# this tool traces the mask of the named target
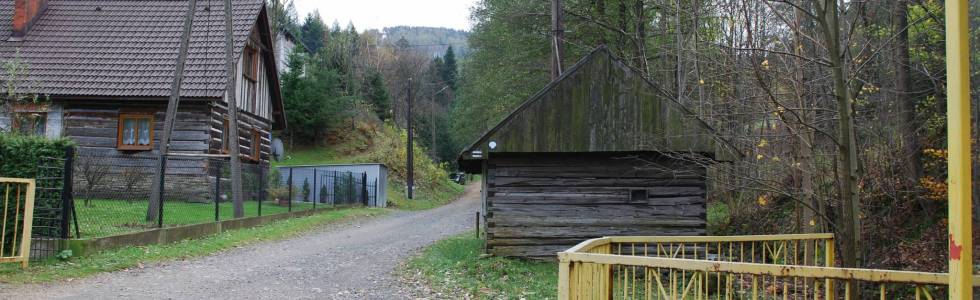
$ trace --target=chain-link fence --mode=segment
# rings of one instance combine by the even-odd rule
[[[154,188],[154,178],[159,168],[159,157],[150,153],[110,153],[87,151],[67,151],[65,157],[45,158],[37,170],[39,203],[43,203],[37,211],[35,226],[36,257],[50,257],[58,239],[86,237],[100,237],[165,227],[212,222],[236,218],[268,215],[338,205],[358,205],[369,203],[376,191],[376,185],[365,182],[366,175],[362,173],[336,172],[320,172],[301,183],[282,180],[280,174],[265,164],[242,163],[243,202],[239,205],[232,203],[230,164],[227,158],[175,155],[166,158],[163,180],[162,203],[151,203],[152,196],[160,191]]]
[[[150,201],[154,192],[154,177],[159,166],[159,158],[147,155],[102,154],[80,153],[75,157],[73,180],[75,205],[80,234],[87,237],[104,236],[166,226],[186,225],[224,220],[235,218],[236,205],[231,201],[230,163],[225,159],[182,156],[167,156],[164,178],[162,217],[155,213]],[[241,217],[250,217],[285,212],[289,209],[267,201],[268,165],[256,164],[242,164],[243,203],[239,207]]]
[[[66,165],[71,164],[69,157],[73,157],[74,149],[67,149],[64,157],[41,157],[38,164],[35,168],[36,189],[33,217],[31,251],[30,255],[32,259],[49,257],[57,253],[59,246],[59,240],[78,234],[70,231],[70,215],[72,214],[70,200],[70,187],[64,184],[65,178],[71,176],[71,171],[66,169]]]

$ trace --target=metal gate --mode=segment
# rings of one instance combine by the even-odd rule
[[[31,179],[5,178],[0,178],[0,207],[2,211],[0,215],[0,263],[20,262],[23,268],[27,269],[31,242],[30,238],[32,229],[35,194],[35,180]]]

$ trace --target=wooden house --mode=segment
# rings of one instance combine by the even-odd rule
[[[694,116],[663,90],[615,57],[604,47],[600,47],[524,103],[460,154],[459,163],[464,172],[483,174],[483,213],[485,221],[487,251],[495,255],[530,257],[550,257],[586,239],[614,235],[704,235],[706,230],[706,166],[736,154],[722,147],[709,126]]]
[[[0,60],[25,66],[27,71],[16,78],[15,86],[17,93],[38,95],[44,104],[13,105],[8,112],[0,112],[0,127],[28,133],[69,137],[78,143],[80,153],[138,159],[156,156],[176,66],[187,1],[161,0],[0,0]],[[222,154],[228,152],[228,104],[224,93],[227,84],[234,84],[240,118],[238,123],[241,159],[248,163],[269,162],[272,131],[284,129],[286,125],[267,9],[263,0],[232,0],[235,57],[238,61],[236,81],[229,83],[225,69],[225,21],[223,1],[197,2],[171,149],[172,153],[197,154]],[[207,171],[192,163],[185,171],[191,173]]]

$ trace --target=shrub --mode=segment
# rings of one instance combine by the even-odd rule
[[[43,157],[64,157],[66,147],[74,146],[72,142],[66,139],[49,139],[37,136],[29,136],[12,133],[0,133],[0,177],[27,178],[37,178],[40,170],[36,167],[43,164]],[[55,219],[55,212],[51,210],[35,210],[35,226],[41,220]],[[48,199],[41,197],[35,203],[35,207],[60,207],[60,199],[50,199],[51,201],[44,202]],[[13,224],[8,222],[5,227],[4,236],[13,236]],[[9,251],[13,241],[8,239],[0,246]],[[6,215],[14,215],[15,205],[10,205]],[[60,175],[60,171],[58,174],[45,174],[45,176]],[[13,219],[7,221],[13,222]]]
[[[375,138],[376,145],[364,160],[374,162],[380,162],[388,167],[390,179],[395,182],[404,183],[407,177],[407,167],[405,163],[407,159],[407,132],[388,121],[377,132]],[[445,164],[438,164],[432,161],[427,154],[427,150],[416,143],[414,149],[414,174],[415,183],[418,188],[435,188],[449,183],[448,174],[445,170]]]
[[[0,177],[29,178],[35,178],[37,172],[36,168],[42,161],[42,157],[63,157],[66,148],[74,145],[72,141],[66,138],[50,139],[44,137],[5,133],[0,133]]]

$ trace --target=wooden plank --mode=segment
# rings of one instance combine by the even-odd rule
[[[684,187],[656,186],[658,187],[651,187],[647,188],[648,195],[652,197],[665,196],[693,196],[706,195],[704,186],[692,187],[688,186]]]
[[[663,167],[671,169],[696,169],[704,167],[696,163],[670,158],[654,152],[583,152],[581,153],[501,153],[491,156],[491,165],[499,168],[516,167],[571,167],[576,168],[585,167],[618,166],[633,167],[642,166]]]
[[[584,194],[570,195],[523,196],[519,195],[511,195],[501,196],[502,193],[498,193],[488,199],[488,203],[493,205],[504,204],[545,204],[586,205],[617,204],[626,204],[631,203],[631,198],[627,195],[588,195]],[[701,196],[682,196],[680,197],[651,197],[645,200],[651,205],[670,205],[701,204],[705,203],[705,199]]]
[[[491,247],[496,246],[507,246],[530,245],[575,245],[584,241],[583,239],[577,238],[495,238],[487,240],[487,246]]]
[[[110,137],[115,138],[117,133],[117,128],[101,127],[78,127],[70,126],[65,128],[64,136],[93,136]]]
[[[202,130],[200,131],[195,131],[175,130],[172,134],[172,141],[204,141],[209,140],[210,136],[207,132]]]
[[[705,234],[705,228],[683,227],[596,227],[488,227],[486,232],[493,235],[493,238],[580,238],[584,239],[608,236],[639,235],[701,235]]]
[[[523,178],[499,177],[493,179],[496,186],[550,186],[573,187],[639,187],[662,186],[700,186],[704,185],[704,179],[698,178],[662,179],[640,178],[557,178],[553,179],[549,178]]]
[[[493,216],[501,215],[531,217],[548,217],[552,216],[574,218],[586,216],[629,217],[681,216],[700,216],[706,213],[705,208],[701,205],[668,206],[625,205],[613,205],[590,206],[568,205],[492,205],[488,207],[488,212]]]
[[[626,195],[594,196],[596,195],[559,195],[537,196],[522,196],[518,195],[512,196],[502,196],[498,193],[493,196],[488,198],[488,202],[493,205],[504,204],[560,204],[583,205],[618,204],[624,204],[629,203],[630,198]]]
[[[616,167],[614,166],[596,166],[582,167],[564,166],[558,167],[554,166],[526,167],[498,167],[493,170],[493,175],[500,177],[612,177],[628,177],[665,178],[702,178],[706,175],[705,168],[687,169],[644,169],[631,166]]]
[[[511,257],[551,257],[556,256],[558,252],[561,252],[571,247],[567,245],[538,245],[534,246],[496,246],[488,249],[490,253],[498,256]]]
[[[578,218],[556,217],[529,217],[506,215],[495,215],[494,217],[487,220],[488,226],[495,227],[548,227],[565,226],[574,227],[593,226],[610,227],[633,226],[651,226],[674,227],[702,227],[706,225],[706,221],[698,217],[681,217],[669,216],[647,217],[616,217],[594,216],[585,216]]]

